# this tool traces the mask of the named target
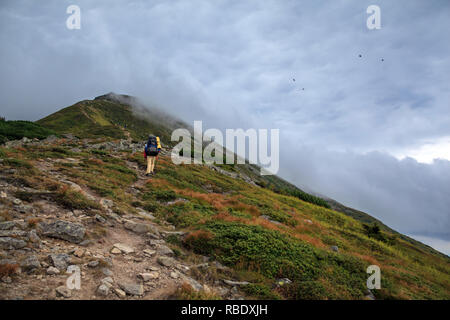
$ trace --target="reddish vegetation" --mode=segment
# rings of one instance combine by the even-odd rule
[[[0,265],[0,278],[11,275],[17,273],[19,266],[18,264],[7,264],[9,263]]]

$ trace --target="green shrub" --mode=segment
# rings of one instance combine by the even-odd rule
[[[259,284],[250,284],[246,286],[244,286],[242,290],[247,294],[258,299],[265,300],[277,300],[281,299],[280,295],[276,293],[273,292],[268,286]]]

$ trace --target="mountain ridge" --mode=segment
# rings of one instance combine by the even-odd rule
[[[39,120],[38,124],[57,133],[42,140],[28,139],[8,142],[0,148],[0,183],[4,186],[0,201],[0,278],[4,277],[8,283],[0,290],[0,296],[14,298],[26,288],[30,297],[89,299],[94,295],[96,299],[165,299],[169,298],[198,299],[236,299],[241,297],[264,299],[447,299],[450,295],[449,258],[415,241],[410,241],[402,235],[367,221],[360,221],[351,216],[326,207],[283,179],[272,176],[265,178],[258,176],[257,165],[174,165],[171,160],[171,145],[165,137],[170,137],[170,129],[150,120],[136,121],[129,105],[110,94],[96,99],[82,101]],[[150,178],[144,177],[145,163],[141,151],[149,130],[163,137],[163,151],[157,163],[156,175]],[[64,278],[58,256],[81,268],[85,275],[85,287],[79,292],[65,290],[57,286],[57,281]],[[380,290],[366,290],[367,266],[379,265],[382,273]],[[69,230],[60,227],[74,224],[85,233],[65,234]],[[106,282],[102,267],[110,270],[113,282]],[[48,292],[40,292],[41,280],[47,282]],[[55,270],[49,267],[60,269],[60,275],[51,275]],[[16,267],[23,270],[22,276],[17,276]]]

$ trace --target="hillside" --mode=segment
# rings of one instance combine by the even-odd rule
[[[165,118],[166,123],[136,118],[128,100],[107,95],[88,101],[83,101],[38,121],[42,125],[60,134],[69,133],[76,136],[52,137],[39,141],[16,141],[0,148],[0,279],[0,298],[51,299],[235,299],[243,298],[286,299],[450,299],[450,258],[384,227],[379,228],[362,213],[359,217],[353,211],[346,214],[332,210],[339,205],[307,194],[278,177],[260,177],[255,167],[248,165],[173,165],[170,156],[170,125],[175,122]],[[156,175],[150,178],[144,176],[143,141],[149,130],[161,136],[165,147],[158,161]],[[67,276],[64,272],[70,264],[80,267],[82,273],[81,290],[69,290],[64,286]],[[368,292],[365,286],[367,278],[366,267],[375,264],[381,267],[381,289]],[[341,211],[351,210],[341,205]]]

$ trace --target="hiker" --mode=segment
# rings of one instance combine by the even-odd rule
[[[145,147],[144,155],[147,160],[147,165],[146,176],[148,176],[152,174],[154,174],[154,169],[156,161],[158,155],[161,150],[160,138],[156,136],[150,135],[148,139],[148,141]]]

